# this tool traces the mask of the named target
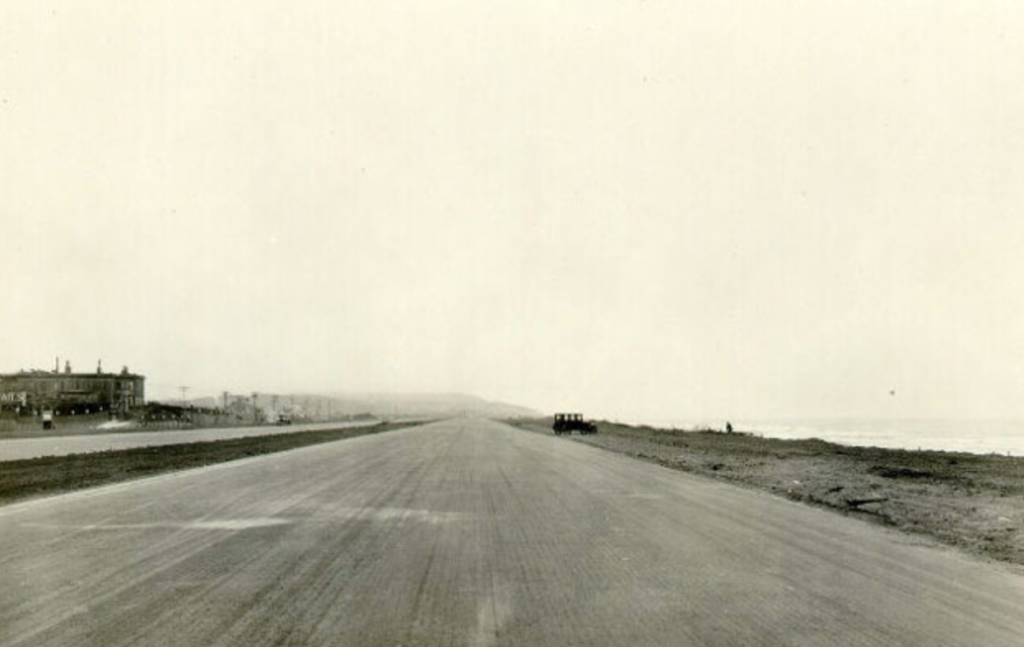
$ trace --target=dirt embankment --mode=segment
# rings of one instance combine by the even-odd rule
[[[748,434],[635,427],[601,422],[597,435],[571,436],[573,440],[615,451],[673,468],[767,490],[789,498],[931,537],[974,554],[1024,566],[1024,458],[934,451],[913,451],[844,446],[815,439],[803,440],[770,439]],[[515,423],[522,428],[550,434],[550,421],[542,420]]]

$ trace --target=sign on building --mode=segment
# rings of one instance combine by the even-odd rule
[[[27,392],[0,392],[0,405],[17,404],[23,406],[27,406]]]

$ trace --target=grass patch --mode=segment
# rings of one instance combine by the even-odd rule
[[[422,424],[417,422],[382,423],[372,426],[331,429],[150,447],[0,462],[0,505],[35,497],[140,478],[161,473],[189,469],[365,435],[376,434]]]

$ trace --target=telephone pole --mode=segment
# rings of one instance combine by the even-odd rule
[[[189,389],[189,386],[180,386],[179,389],[181,393],[181,399],[180,403],[183,408],[185,405],[186,394]]]

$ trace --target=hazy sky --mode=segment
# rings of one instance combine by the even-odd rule
[[[770,1],[630,1],[97,2],[11,0],[0,5],[0,370],[51,366],[57,354],[81,370],[126,365],[149,376],[150,392],[341,390],[462,391],[550,410],[577,409],[596,415],[645,418],[815,416],[1024,416],[1024,10],[1018,2]]]

